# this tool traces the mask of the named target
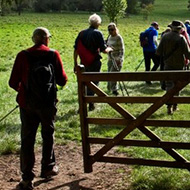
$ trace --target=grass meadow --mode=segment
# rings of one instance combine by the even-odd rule
[[[58,91],[59,102],[56,123],[55,142],[58,144],[64,144],[72,141],[81,142],[79,116],[76,112],[78,108],[77,82],[76,77],[73,73],[73,49],[74,41],[79,31],[88,27],[88,18],[91,13],[53,13],[45,14],[23,13],[20,17],[15,14],[8,15],[0,18],[1,29],[0,30],[0,108],[0,119],[16,106],[15,98],[17,93],[8,87],[9,76],[16,56],[18,52],[32,45],[31,36],[34,29],[39,26],[43,26],[48,28],[52,34],[52,38],[49,45],[52,48],[56,49],[60,52],[66,72],[68,76],[69,80],[67,84],[63,89]],[[139,44],[139,33],[147,28],[152,21],[157,21],[160,26],[160,34],[172,20],[178,19],[183,21],[190,18],[190,11],[187,10],[187,0],[156,0],[153,13],[149,16],[148,20],[143,20],[142,15],[130,16],[118,20],[118,27],[125,43],[125,59],[122,71],[127,71],[134,72],[136,67],[143,58],[142,50]],[[160,168],[140,166],[129,166],[133,169],[129,180],[131,184],[130,190],[190,190],[190,175],[189,171],[178,169]],[[18,153],[20,145],[20,124],[19,111],[18,109],[0,123],[0,154]],[[124,152],[129,156],[141,158],[166,159],[170,159],[163,151],[155,149],[137,148],[121,148],[118,150]],[[186,142],[190,141],[190,131],[187,129],[179,129],[170,128],[163,130],[153,129],[162,139],[167,140],[185,141]],[[154,83],[150,88],[139,82],[134,84],[127,83],[127,87],[130,95],[137,95],[141,94],[152,95],[158,95],[162,94],[159,83]],[[154,118],[165,119],[189,119],[190,108],[189,105],[180,105],[180,111],[171,116],[166,115],[166,107],[159,109],[153,116]],[[99,128],[93,125],[91,129],[92,136],[99,136],[112,137],[120,130],[117,128],[110,129],[106,125]],[[106,115],[113,116],[115,113],[106,106],[99,106],[91,115]],[[145,105],[127,105],[127,109],[136,116],[147,106]],[[109,20],[104,14],[99,13],[103,20],[100,30],[103,32],[105,38],[107,38],[107,27]],[[129,138],[140,139],[147,139],[140,132],[135,130],[130,134]],[[106,62],[107,56],[102,54],[102,72],[106,72],[107,68]],[[182,151],[179,152],[190,160],[190,150]],[[37,135],[37,146],[41,144],[40,129]],[[181,94],[187,95],[190,94],[190,90],[188,86]],[[101,83],[100,87],[106,91],[106,83]],[[145,70],[143,64],[138,71]]]

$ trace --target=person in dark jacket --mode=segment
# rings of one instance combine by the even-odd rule
[[[41,178],[48,178],[58,174],[58,168],[55,161],[55,157],[53,145],[54,143],[54,121],[57,109],[56,108],[57,98],[54,99],[53,104],[43,107],[35,108],[28,104],[27,97],[27,87],[29,75],[30,66],[29,59],[27,55],[28,53],[33,57],[42,55],[47,56],[51,49],[48,47],[49,39],[51,35],[48,29],[41,27],[39,27],[34,30],[32,38],[34,46],[18,53],[13,66],[12,71],[9,82],[9,86],[18,92],[17,99],[18,104],[20,109],[21,127],[21,141],[20,162],[20,166],[22,174],[22,179],[16,188],[22,190],[27,189],[33,189],[33,180],[35,175],[33,171],[35,160],[34,148],[35,140],[36,135],[39,124],[41,123],[41,132],[43,141],[42,150],[41,173]],[[54,57],[53,61],[55,77],[56,84],[63,86],[67,83],[67,76],[64,70],[62,62],[60,55],[58,51],[54,50]]]
[[[101,18],[99,15],[95,14],[94,14],[90,16],[88,22],[89,20],[90,27],[87,29],[80,31],[75,41],[74,50],[74,71],[76,71],[76,67],[78,64],[78,55],[80,58],[80,64],[83,64],[85,67],[85,71],[88,72],[99,72],[101,68],[101,58],[100,52],[107,53],[108,53],[113,50],[112,49],[112,48],[106,46],[102,32],[101,33],[98,29],[101,24]],[[80,39],[81,41],[81,42],[89,52],[89,54],[90,54],[94,55],[94,59],[91,63],[87,63],[81,59],[79,52],[79,48],[81,48],[78,46]],[[91,89],[87,88],[87,95],[90,96],[94,96],[94,92]],[[89,110],[91,111],[95,109],[94,103],[89,103]],[[99,82],[98,81],[94,81],[94,82],[97,86]],[[86,55],[87,56],[88,56],[87,52]]]
[[[157,49],[156,54],[163,57],[164,65],[164,70],[183,70],[185,62],[185,58],[190,60],[190,49],[188,44],[185,38],[181,33],[182,28],[183,30],[183,25],[181,21],[175,20],[171,22],[171,32],[166,33],[161,39],[160,43]],[[172,115],[174,111],[178,110],[177,104],[167,104],[167,113]],[[166,81],[166,91],[168,91],[174,87],[175,83],[174,81]],[[175,95],[179,97],[179,93]]]

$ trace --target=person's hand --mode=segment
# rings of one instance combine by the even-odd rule
[[[75,63],[74,68],[73,70],[76,75],[77,71],[77,64],[76,65]]]
[[[109,47],[107,47],[106,50],[107,53],[109,53],[113,51],[113,48]]]

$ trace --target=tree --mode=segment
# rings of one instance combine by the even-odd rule
[[[16,10],[18,13],[20,15],[23,8],[25,2],[27,2],[27,0],[13,0],[15,1],[16,9]]]
[[[114,22],[117,23],[117,19],[123,15],[124,15],[125,11],[127,7],[127,5],[126,0],[104,0],[102,1],[104,9],[106,13],[110,20],[110,22]]]
[[[142,9],[144,5],[154,4],[154,1],[156,0],[139,0],[140,4],[140,6]]]
[[[0,0],[0,12],[2,17],[5,13],[7,8],[10,7],[11,3],[12,5],[12,0]]]
[[[187,7],[189,11],[190,9],[190,0],[188,0],[188,4]]]
[[[129,14],[136,14],[138,12],[137,7],[138,0],[127,0],[127,7],[126,12]]]
[[[153,3],[152,5],[151,3],[147,5],[143,4],[142,7],[142,11],[143,17],[146,21],[148,18],[148,17],[154,9]]]

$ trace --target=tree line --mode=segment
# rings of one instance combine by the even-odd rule
[[[103,4],[103,0],[91,0],[85,1],[87,0],[0,0],[0,9],[1,15],[4,15],[10,12],[15,11],[20,15],[22,11],[27,10],[31,10],[35,12],[49,12],[74,11],[81,11],[98,12],[103,10],[104,9]],[[126,1],[127,7],[125,11],[128,14],[137,14],[139,13],[141,8],[145,5],[152,4],[154,3],[154,0],[123,0]],[[121,1],[119,0],[113,0],[116,1]]]

